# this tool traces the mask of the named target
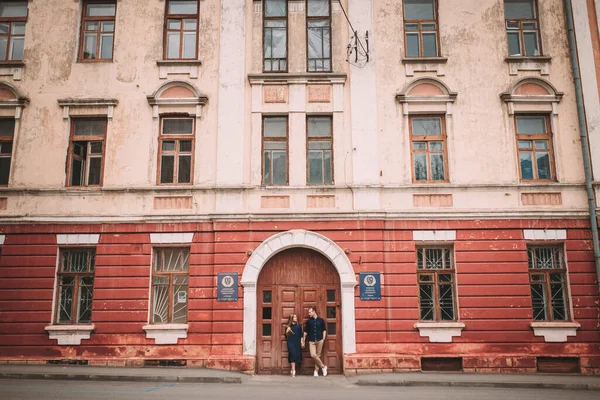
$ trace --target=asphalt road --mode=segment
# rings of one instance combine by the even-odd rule
[[[198,400],[234,400],[304,400],[308,399],[333,400],[378,400],[401,399],[419,400],[424,399],[447,400],[466,400],[499,399],[530,400],[537,399],[550,400],[557,399],[598,400],[600,396],[598,391],[541,390],[521,389],[509,389],[394,387],[363,387],[355,386],[344,380],[329,380],[322,378],[303,377],[292,379],[287,383],[269,381],[268,379],[248,381],[242,384],[215,384],[116,382],[29,380],[0,380],[0,399],[5,400],[59,400],[144,399],[177,400],[193,399]]]

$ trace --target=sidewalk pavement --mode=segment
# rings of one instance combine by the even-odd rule
[[[600,391],[600,376],[563,375],[553,374],[518,375],[506,374],[429,373],[394,373],[372,374],[349,377],[338,375],[317,378],[306,376],[294,378],[287,376],[252,376],[236,372],[199,368],[155,367],[139,367],[135,368],[46,365],[27,365],[5,364],[0,366],[0,379],[28,379],[118,381],[167,382],[238,384],[259,384],[263,385],[301,383],[305,384],[309,381],[318,384],[407,387],[455,387],[490,388],[549,389],[588,390]]]

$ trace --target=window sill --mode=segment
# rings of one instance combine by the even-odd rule
[[[169,74],[188,74],[191,79],[198,79],[198,74],[199,68],[203,63],[199,60],[160,60],[156,62],[159,69],[159,79],[167,79]]]
[[[580,328],[580,324],[576,322],[555,322],[547,321],[541,322],[533,322],[529,325],[532,327],[535,336],[543,336],[546,343],[547,342],[556,343],[567,342],[569,336],[576,336],[576,331]]]
[[[435,72],[437,76],[445,76],[445,65],[447,62],[447,57],[405,57],[401,60],[405,67],[405,75],[410,77],[414,76],[415,72]]]
[[[87,325],[50,325],[45,327],[45,329],[49,334],[49,339],[56,339],[59,345],[80,345],[82,339],[90,339],[91,332],[95,329],[94,323]]]
[[[0,61],[0,76],[12,76],[13,80],[20,81],[22,77],[22,72],[25,65],[24,62],[19,60],[20,61]]]
[[[461,322],[419,322],[414,325],[415,328],[419,330],[421,337],[429,337],[429,341],[432,343],[451,343],[453,337],[460,337],[462,331],[465,327],[465,324]]]
[[[549,75],[549,66],[551,62],[552,58],[548,56],[506,56],[505,61],[509,67],[509,75],[517,75],[519,71],[540,71],[541,75]]]
[[[155,339],[155,344],[177,344],[179,338],[183,339],[187,338],[188,324],[159,324],[155,325],[146,325],[142,328],[146,333],[146,339]]]

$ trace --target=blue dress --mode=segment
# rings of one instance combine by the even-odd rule
[[[303,334],[302,329],[299,324],[291,326],[292,333],[287,336],[288,358],[289,363],[295,363],[299,364],[302,360],[302,356],[301,339]]]

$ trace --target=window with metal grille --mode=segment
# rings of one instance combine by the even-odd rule
[[[535,0],[504,0],[505,16],[505,21],[508,43],[509,56],[541,56],[540,33],[537,9],[537,5]]]
[[[288,17],[287,0],[264,0],[263,17],[263,72],[287,72],[287,35]]]
[[[112,61],[113,57],[114,36],[115,28],[116,4],[114,1],[107,1],[89,0],[84,2],[81,26],[80,51],[79,61]]]
[[[568,300],[566,278],[566,268],[562,249],[560,247],[538,246],[530,246],[528,249],[528,260],[532,303],[533,319],[536,321],[565,321],[569,320]]]
[[[58,282],[57,287],[58,294],[57,299],[56,315],[55,319],[57,324],[86,324],[91,323],[95,264],[95,249],[72,248],[74,249],[61,249],[60,254],[60,263],[57,275]]]
[[[187,323],[188,299],[188,290],[190,255],[189,248],[155,248],[153,257],[152,286],[152,314],[151,323],[157,324],[172,323]]]
[[[434,57],[438,56],[439,41],[437,15],[437,0],[404,0],[404,20],[405,42],[405,53],[406,57]]]
[[[309,72],[328,72],[332,70],[331,59],[331,5],[330,0],[306,0],[307,42],[307,66]]]
[[[456,320],[455,272],[452,249],[445,247],[424,247],[417,249],[417,273],[419,289],[420,313],[420,320],[425,321],[452,321]]]
[[[26,25],[28,14],[28,1],[2,1],[0,4],[0,61],[18,61],[22,60],[24,51],[24,40]]]

